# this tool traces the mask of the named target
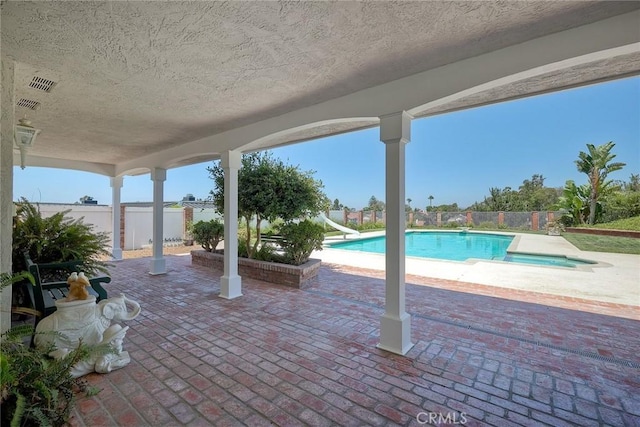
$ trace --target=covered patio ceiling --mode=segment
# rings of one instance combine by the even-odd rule
[[[640,70],[638,2],[469,2],[465,1],[429,2],[45,2],[2,1],[2,61],[15,60],[15,119],[27,116],[42,132],[27,158],[27,165],[80,169],[113,176],[146,172],[154,167],[169,168],[218,158],[226,150],[255,150],[378,125],[380,116],[403,110],[419,117],[635,74]],[[34,77],[55,83],[49,92],[33,87]]]

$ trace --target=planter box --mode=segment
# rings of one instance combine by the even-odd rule
[[[238,258],[238,274],[242,277],[260,280],[271,283],[302,289],[310,286],[310,281],[317,276],[322,261],[318,259],[311,259],[306,263],[299,266],[261,261],[245,258]],[[203,266],[220,271],[224,271],[224,257],[222,253],[214,253],[201,250],[191,251],[192,264]]]

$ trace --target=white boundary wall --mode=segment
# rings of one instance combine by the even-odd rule
[[[224,217],[218,213],[215,209],[209,208],[202,209],[198,208],[193,208],[193,223],[196,223],[200,221],[209,221],[213,219],[218,219],[222,221]]]
[[[153,233],[153,207],[125,207],[125,235],[124,250],[138,249],[150,246]],[[168,244],[182,244],[183,234],[183,208],[163,208],[163,237]]]
[[[82,219],[83,223],[93,225],[94,232],[106,232],[109,237],[109,246],[112,246],[112,207],[103,205],[67,204],[53,204],[39,203],[37,205],[43,217],[48,217],[59,212],[70,211],[64,216],[75,219]],[[149,241],[152,237],[152,231],[153,207],[125,207],[125,235],[124,250],[138,249],[149,245]],[[164,232],[163,236],[167,244],[181,244],[183,236],[183,223],[184,219],[183,208],[164,208],[163,224]],[[206,220],[220,216],[213,210],[206,209],[203,213],[202,219]],[[194,217],[199,213],[200,209],[194,209]]]
[[[104,232],[108,233],[110,241],[109,245],[112,245],[112,207],[103,205],[67,204],[44,204],[38,203],[36,205],[39,209],[43,217],[49,217],[59,212],[71,210],[64,216],[75,219],[82,219],[83,224],[89,224],[94,225],[93,232]]]

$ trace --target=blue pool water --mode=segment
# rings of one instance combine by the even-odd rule
[[[559,256],[546,256],[540,255],[507,253],[507,249],[515,236],[480,233],[464,232],[407,232],[405,240],[406,244],[405,251],[406,256],[440,259],[458,261],[465,261],[471,258],[493,260],[551,266],[572,267],[578,265],[591,263]],[[386,240],[383,236],[330,244],[332,248],[377,253],[385,253]]]

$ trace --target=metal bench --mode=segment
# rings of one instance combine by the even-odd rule
[[[282,246],[282,244],[285,240],[283,236],[266,233],[262,233],[261,232],[260,237],[261,242],[266,243],[270,243],[274,244],[278,246]]]
[[[25,251],[24,255],[27,269],[33,276],[35,280],[35,286],[27,286],[33,306],[37,313],[35,317],[35,326],[43,318],[51,314],[56,311],[55,301],[67,297],[69,290],[69,286],[66,280],[72,272],[82,272],[82,260],[77,260],[58,263],[34,263],[30,258],[29,254]],[[107,293],[102,284],[111,282],[111,277],[107,276],[90,277],[89,280],[91,286],[88,290],[89,294],[94,295],[97,301],[107,298]]]

